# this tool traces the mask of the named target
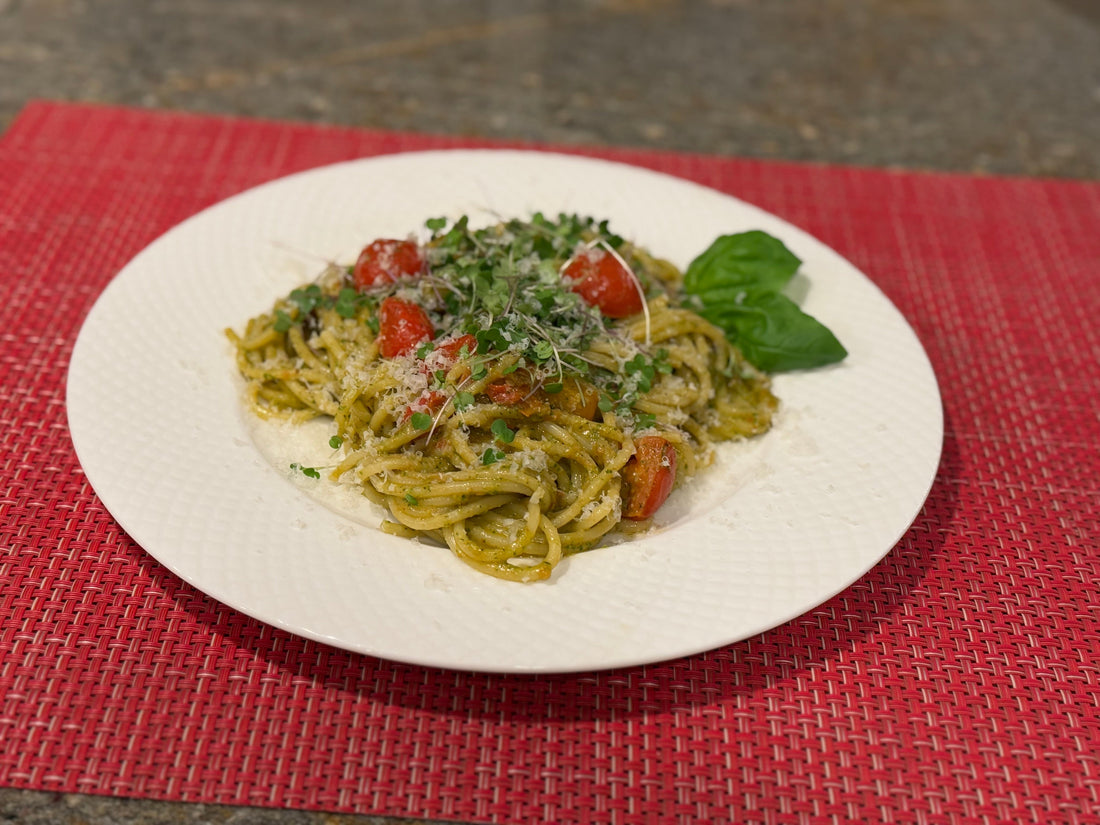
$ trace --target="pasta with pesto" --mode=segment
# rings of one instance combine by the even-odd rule
[[[768,376],[748,362],[720,329],[700,316],[683,295],[679,270],[611,232],[606,223],[575,215],[535,216],[473,229],[467,219],[427,221],[423,239],[379,239],[366,246],[353,266],[333,265],[246,323],[241,331],[227,330],[254,415],[297,422],[323,416],[332,422],[333,463],[322,471],[336,482],[353,485],[388,513],[381,529],[396,535],[434,539],[482,573],[518,581],[545,580],[564,556],[593,548],[610,533],[643,531],[672,489],[713,462],[715,442],[752,437],[768,431],[777,405]]]

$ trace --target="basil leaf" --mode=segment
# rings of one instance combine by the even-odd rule
[[[779,291],[786,285],[797,270],[801,262],[780,240],[762,231],[755,230],[741,233],[720,236],[702,253],[692,261],[685,273],[684,286],[688,293],[698,294],[714,288],[744,285]]]
[[[749,361],[765,372],[776,372],[819,367],[842,360],[848,353],[832,332],[813,317],[805,313],[785,295],[765,290],[737,290],[739,300],[728,299],[711,301],[704,297],[704,305],[700,312],[703,317],[722,328]]]
[[[761,230],[720,236],[688,266],[684,280],[685,291],[697,299],[699,314],[723,329],[727,337],[753,365],[767,373],[818,367],[842,360],[848,353],[832,332],[781,293],[802,263],[780,240]]]

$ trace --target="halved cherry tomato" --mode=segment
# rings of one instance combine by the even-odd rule
[[[561,410],[594,421],[598,413],[599,391],[591,384],[578,378],[568,378],[562,382],[561,387],[557,392],[551,392],[542,387],[533,390],[528,374],[522,371],[496,380],[485,386],[485,392],[494,403],[517,408],[523,415],[530,416],[547,413],[550,408]]]
[[[508,377],[495,380],[485,387],[486,393],[494,403],[506,406],[516,406],[531,394],[531,388],[529,383]]]
[[[459,363],[463,350],[468,358],[477,352],[477,339],[473,336],[467,334],[444,340],[436,343],[430,352],[426,354],[420,364],[420,374],[425,375],[440,372],[448,373]],[[453,378],[456,382],[460,382],[469,375],[470,369],[465,365]]]
[[[651,517],[667,499],[672,489],[676,474],[676,453],[669,441],[658,436],[643,436],[635,442],[635,454],[622,469],[623,491],[623,517],[633,520],[642,520]]]
[[[424,390],[418,398],[406,407],[400,419],[402,423],[410,418],[413,414],[418,412],[433,413],[439,410],[443,405],[446,400],[446,396],[442,392],[435,390]]]
[[[424,259],[417,243],[411,240],[378,239],[363,248],[353,269],[352,276],[355,286],[361,290],[397,281],[400,277],[414,277],[422,273],[424,266]]]
[[[598,413],[599,391],[591,384],[581,379],[575,378],[566,378],[562,383],[562,388],[558,393],[549,393],[547,397],[551,407],[579,416],[588,420],[596,420]]]
[[[464,346],[468,355],[476,354],[478,345],[477,340],[473,335],[465,334],[455,338],[446,340],[437,344],[432,352],[441,353],[445,356],[442,363],[438,364],[436,368],[451,368],[458,360]]]
[[[417,304],[391,296],[384,299],[379,307],[379,338],[380,352],[383,357],[392,358],[412,352],[415,347],[424,341],[431,339],[434,334],[434,329],[426,312]]]
[[[514,408],[521,414],[527,417],[542,416],[549,414],[549,407],[546,394],[540,388],[533,391],[529,375],[524,372],[507,375],[492,382],[485,387],[485,392],[494,403]]]
[[[420,364],[420,372],[425,375],[436,370],[450,371],[458,361],[464,349],[467,355],[473,355],[477,350],[477,341],[474,336],[466,334],[437,343],[431,352]],[[419,397],[406,408],[401,420],[407,420],[414,412],[435,412],[443,406],[448,396],[440,390],[423,390]],[[470,371],[466,367],[465,375]]]
[[[597,308],[605,315],[612,318],[623,318],[642,312],[643,303],[634,274],[624,267],[617,257],[598,247],[583,251],[572,259],[563,271],[563,276],[572,281],[570,288],[581,296],[586,303]]]

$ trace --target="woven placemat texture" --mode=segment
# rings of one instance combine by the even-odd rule
[[[942,463],[929,500],[909,532],[882,562],[842,594],[788,624],[728,648],[660,665],[569,676],[516,677],[430,670],[345,653],[257,623],[197,592],[145,555],[107,514],[81,473],[67,433],[64,394],[67,363],[82,319],[112,276],[148,242],[197,210],[253,185],[322,163],[404,150],[476,144],[470,140],[42,102],[28,106],[0,142],[0,785],[32,789],[501,823],[582,822],[1100,822],[1100,184],[907,173],[609,149],[585,153],[646,166],[707,184],[777,213],[838,250],[876,282],[908,318],[928,350],[942,387],[947,426]]]

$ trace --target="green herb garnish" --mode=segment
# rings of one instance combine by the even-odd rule
[[[288,313],[281,309],[275,309],[275,320],[273,326],[276,332],[287,332],[295,323]]]
[[[310,285],[292,290],[289,294],[288,300],[297,305],[301,314],[305,315],[324,303],[325,296],[322,291],[319,285],[315,284]]]
[[[305,476],[314,479],[318,479],[322,476],[317,468],[303,466],[298,463],[290,463],[290,469],[301,473]]]
[[[520,362],[534,368],[539,380],[558,381],[567,374],[580,375],[587,368],[582,359],[593,339],[607,330],[600,312],[587,304],[563,282],[559,269],[574,255],[579,244],[596,240],[613,246],[623,241],[589,218],[562,215],[554,222],[537,213],[530,221],[511,220],[497,226],[471,230],[465,217],[450,225],[433,220],[427,224],[434,234],[426,250],[431,270],[424,283],[439,296],[440,309],[453,316],[459,329],[476,337],[478,354],[509,353],[520,356]]]
[[[356,316],[361,308],[370,304],[370,298],[354,289],[346,287],[341,289],[332,305],[334,310],[343,318],[352,318]]]
[[[782,291],[802,263],[781,241],[760,230],[719,237],[689,265],[684,278],[684,291],[697,298],[700,315],[720,327],[750,362],[766,373],[817,367],[841,361],[848,353],[830,330],[802,310]]]
[[[498,441],[502,443],[513,443],[515,436],[515,432],[509,428],[506,422],[502,419],[495,419],[491,425],[491,430]]]
[[[493,447],[489,447],[483,452],[481,459],[482,466],[487,466],[504,459],[505,455],[504,452]]]

